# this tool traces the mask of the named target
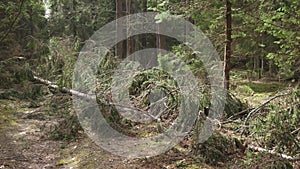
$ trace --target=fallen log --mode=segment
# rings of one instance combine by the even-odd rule
[[[35,80],[41,83],[46,85],[51,88],[55,89],[59,89],[62,93],[68,93],[68,94],[77,96],[83,98],[91,100],[96,99],[96,97],[94,96],[92,96],[88,94],[83,93],[70,89],[69,89],[65,87],[61,87],[56,84],[52,82],[41,78],[37,76],[33,76],[34,80]]]
[[[300,157],[294,157],[284,154],[278,153],[273,150],[270,150],[263,148],[252,145],[248,145],[248,149],[254,150],[255,151],[267,153],[269,154],[278,156],[291,161],[300,161]]]
[[[51,88],[56,89],[58,89],[60,92],[65,93],[79,97],[84,99],[91,100],[96,100],[96,96],[84,93],[71,89],[69,89],[65,87],[61,87],[56,84],[56,83],[46,80],[35,75],[32,77],[38,82],[46,85]],[[160,117],[156,116],[153,116],[152,114],[135,107],[128,106],[115,103],[106,102],[108,103],[103,103],[103,104],[111,106],[117,106],[122,107],[126,109],[132,110],[136,110],[141,112],[145,115],[149,117],[153,120],[158,122],[160,121]]]

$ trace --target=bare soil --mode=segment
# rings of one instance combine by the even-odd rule
[[[59,117],[47,114],[44,110],[44,104],[36,108],[29,108],[31,103],[29,102],[10,100],[0,100],[1,105],[0,130],[1,135],[0,140],[0,169],[61,169],[76,169],[113,168],[117,169],[138,168],[177,168],[177,166],[193,166],[193,163],[197,163],[197,167],[201,163],[199,160],[184,153],[179,151],[175,147],[166,153],[156,157],[141,159],[129,160],[125,158],[119,157],[109,153],[98,147],[93,141],[83,134],[78,138],[70,142],[53,140],[48,137],[51,126],[55,125],[60,120]],[[208,165],[204,168],[210,168]]]

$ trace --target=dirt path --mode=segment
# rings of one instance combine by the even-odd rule
[[[60,157],[59,153],[60,149],[59,146],[61,142],[53,141],[49,140],[45,138],[45,135],[41,128],[51,122],[50,118],[45,116],[41,111],[40,113],[40,108],[25,108],[27,103],[22,102],[14,101],[1,100],[2,116],[5,120],[0,121],[1,128],[0,147],[0,168],[10,168],[25,169],[31,168],[36,169],[46,168],[44,169],[52,168],[56,168],[56,162]]]
[[[107,168],[139,168],[136,163],[113,155],[101,149],[97,146],[88,138],[84,135],[73,142],[55,141],[48,138],[47,134],[51,125],[52,127],[56,121],[58,121],[57,117],[48,115],[43,109],[44,105],[37,108],[28,108],[30,104],[22,101],[0,100],[0,158],[0,169],[59,169],[63,169],[100,168],[98,169]]]
[[[113,155],[101,149],[87,137],[84,134],[79,138],[71,142],[55,141],[48,138],[47,134],[49,131],[50,126],[52,126],[59,120],[58,117],[47,115],[44,109],[45,105],[41,105],[36,108],[30,108],[30,103],[22,101],[0,100],[0,169],[73,169],[104,169],[108,168],[119,169],[162,168],[177,168],[176,165],[183,163],[187,163],[191,164],[197,162],[179,152],[171,150],[168,152],[159,156],[147,159],[142,159],[130,160]]]

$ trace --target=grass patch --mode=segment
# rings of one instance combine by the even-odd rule
[[[236,84],[236,88],[232,91],[238,98],[244,102],[245,102],[252,106],[256,106],[260,105],[263,101],[267,100],[269,97],[273,96],[277,93],[284,90],[288,87],[288,84],[276,82],[260,81],[247,82],[246,80],[232,81]]]
[[[281,83],[277,83],[271,82],[273,83],[263,82],[243,82],[238,85],[243,85],[249,87],[253,92],[258,93],[272,93],[280,91],[284,89],[285,87],[286,89],[286,84]]]

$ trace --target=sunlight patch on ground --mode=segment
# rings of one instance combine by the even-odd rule
[[[232,84],[233,88],[231,90],[232,93],[236,96],[242,101],[249,104],[251,107],[255,107],[261,104],[266,100],[275,95],[279,92],[287,88],[288,84],[276,82],[277,81],[258,80],[254,81],[250,81],[239,76],[232,78]]]

